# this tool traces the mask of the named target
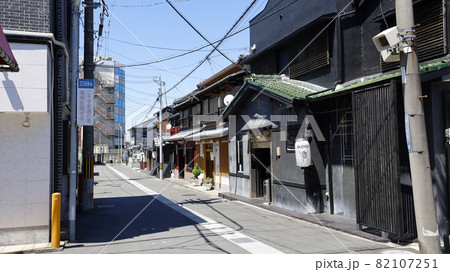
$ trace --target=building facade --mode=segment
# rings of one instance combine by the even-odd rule
[[[308,109],[320,128],[326,141],[319,143],[313,154],[323,162],[320,179],[320,200],[325,212],[355,219],[360,228],[396,239],[409,239],[416,236],[411,180],[409,172],[408,151],[406,138],[401,75],[398,62],[383,62],[371,38],[384,30],[395,26],[395,1],[327,1],[269,1],[265,9],[250,22],[250,42],[255,50],[244,62],[250,65],[254,74],[284,74],[290,78],[316,84],[328,90],[306,96]],[[421,66],[422,85],[429,146],[439,230],[443,244],[448,248],[449,218],[450,205],[449,198],[449,150],[444,132],[449,125],[448,88],[448,49],[449,17],[446,0],[423,0],[414,2],[415,23],[420,24],[417,28],[417,49]],[[308,194],[307,184],[297,195]],[[269,27],[275,31],[265,31]],[[316,137],[309,137],[310,142]]]
[[[192,170],[197,163],[202,170],[204,178],[212,179],[213,188],[222,191],[228,191],[230,183],[228,159],[229,155],[228,145],[229,137],[228,124],[221,119],[220,117],[230,101],[238,91],[244,82],[244,78],[248,73],[241,63],[236,63],[231,65],[197,85],[197,89],[186,96],[175,100],[173,107],[174,113],[170,121],[172,125],[171,135],[166,141],[171,143],[175,154],[174,163],[174,177],[189,180],[193,177]]]
[[[96,61],[95,78],[96,82],[95,86],[94,113],[94,151],[97,162],[117,162],[124,161],[125,117],[125,71],[121,64],[115,61],[113,57],[107,57],[97,56]]]
[[[0,95],[0,139],[2,143],[0,150],[0,215],[0,245],[25,244],[48,242],[50,230],[50,201],[52,193],[59,191],[62,195],[62,228],[65,228],[68,218],[68,183],[70,127],[69,122],[70,111],[64,106],[69,103],[69,56],[72,51],[69,46],[70,34],[67,25],[70,25],[70,1],[59,1],[41,0],[35,1],[14,0],[0,2],[0,23],[20,69],[16,72],[7,71],[1,72]]]

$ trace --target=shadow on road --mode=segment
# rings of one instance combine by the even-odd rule
[[[129,197],[100,198],[94,199],[94,210],[88,213],[79,213],[77,220],[77,242],[82,243],[90,243],[109,242],[113,240],[119,240],[131,238],[153,233],[169,231],[170,229],[194,225],[198,224],[192,220],[159,202],[154,200],[154,196],[131,196]],[[116,235],[123,231],[119,236]]]

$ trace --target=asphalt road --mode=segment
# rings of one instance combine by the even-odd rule
[[[165,180],[160,180],[145,173],[136,171],[124,165],[96,165],[95,172],[99,174],[95,177],[94,198],[94,210],[87,214],[77,214],[76,242],[68,243],[60,254],[109,254],[113,253],[128,254],[240,254],[254,253],[285,254],[325,254],[367,253],[371,254],[386,253],[419,253],[415,247],[371,241],[300,220],[275,213],[237,201],[231,201]]]

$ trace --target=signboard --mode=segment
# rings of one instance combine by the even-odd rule
[[[94,96],[94,79],[78,79],[77,90],[77,125],[82,126],[93,126]]]

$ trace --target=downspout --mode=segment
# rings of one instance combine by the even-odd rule
[[[33,32],[23,31],[3,30],[4,34],[10,36],[23,36],[40,38],[44,38],[49,40],[49,43],[53,44],[62,48],[65,56],[66,62],[66,89],[69,89],[69,80],[68,76],[69,68],[69,54],[67,48],[65,44],[55,39],[54,34],[52,33],[43,33]],[[54,59],[54,55],[53,48],[51,45],[50,49],[52,53],[52,59]],[[73,0],[76,1],[80,2],[80,0]]]
[[[335,83],[334,84],[335,86],[344,82],[344,74],[343,72],[345,68],[344,61],[343,47],[342,36],[341,19],[343,16],[347,16],[355,13],[356,11],[356,5],[354,2],[353,6],[353,10],[345,13],[339,14],[337,20],[337,31],[336,29],[337,35],[337,61],[339,62],[337,66],[338,67],[337,72],[337,78]]]
[[[69,241],[75,241],[76,237],[75,235],[76,231],[76,190],[77,182],[78,148],[77,104],[77,82],[79,71],[79,55],[78,51],[79,47],[79,22],[80,12],[79,10],[80,0],[73,0],[71,10],[72,17],[71,28],[71,32],[70,45],[71,51],[70,85],[70,133],[69,182]]]

